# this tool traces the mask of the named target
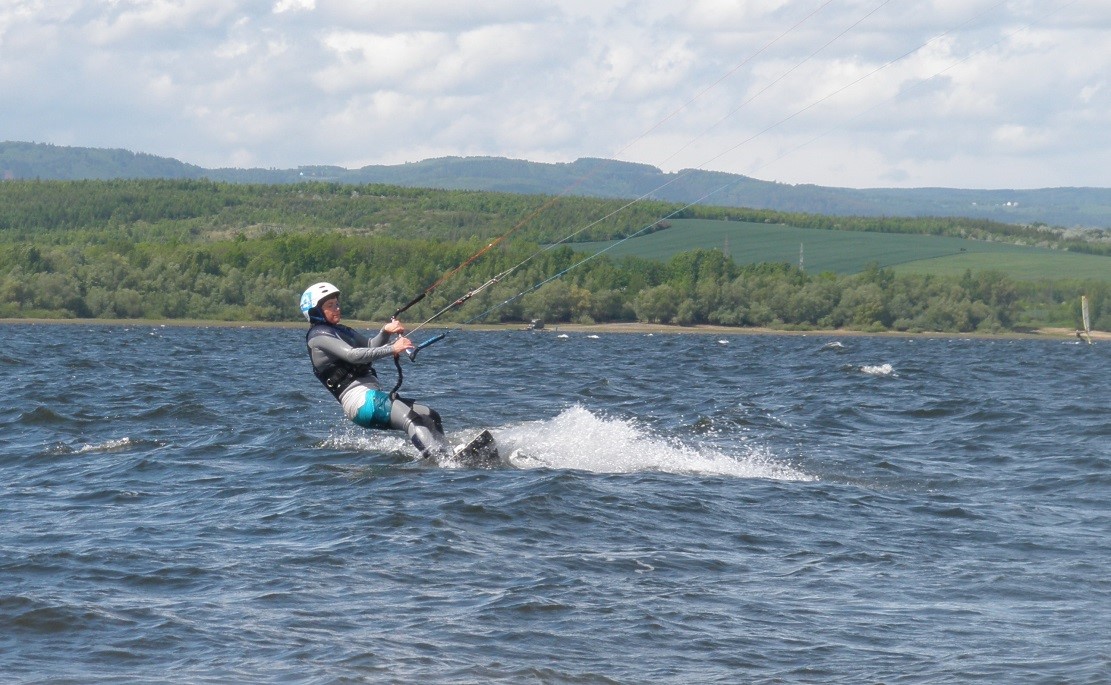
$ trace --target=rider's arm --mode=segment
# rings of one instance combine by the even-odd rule
[[[352,346],[337,336],[325,335],[317,336],[311,340],[310,344],[331,356],[355,364],[366,364],[387,357],[393,354],[392,344],[374,344],[382,336],[380,334],[373,339],[369,340],[358,334],[354,341],[365,346]]]

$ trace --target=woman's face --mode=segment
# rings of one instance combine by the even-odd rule
[[[322,311],[325,319],[330,324],[335,325],[341,320],[341,312],[339,300],[339,296],[335,295],[324,300],[320,305]]]

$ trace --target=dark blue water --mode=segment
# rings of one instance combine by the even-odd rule
[[[351,427],[308,369],[301,330],[78,325],[0,325],[0,681],[7,683],[359,683],[363,682],[510,683],[1106,683],[1111,674],[1111,346],[1058,341],[617,334],[455,333],[406,368],[406,393],[439,409],[456,441],[489,426],[515,466],[492,470],[423,467],[400,436]]]

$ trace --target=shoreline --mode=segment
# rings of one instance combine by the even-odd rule
[[[527,331],[539,334],[550,333],[573,333],[709,335],[776,335],[842,337],[965,338],[1042,340],[1047,339],[1078,339],[1075,329],[1051,327],[1022,331],[1009,331],[997,333],[928,331],[924,332],[885,331],[875,332],[846,329],[786,330],[762,327],[736,327],[712,325],[680,326],[676,324],[618,323],[588,324],[563,323],[546,325],[543,329],[529,330],[525,324],[477,324],[450,326],[428,326],[429,330],[442,330],[446,328],[475,331]],[[141,326],[145,327],[304,328],[306,324],[299,322],[230,321],[186,319],[101,319],[85,318],[63,319],[39,318],[0,318],[0,324]],[[346,324],[356,328],[375,329],[380,323],[349,319]],[[1111,332],[1093,331],[1091,337],[1093,341],[1111,341]]]

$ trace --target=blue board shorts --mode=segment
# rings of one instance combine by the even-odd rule
[[[390,418],[392,403],[388,393],[380,390],[367,390],[363,404],[352,419],[354,423],[365,428],[386,429],[390,428]]]

